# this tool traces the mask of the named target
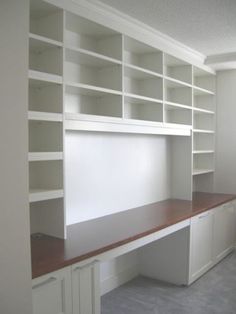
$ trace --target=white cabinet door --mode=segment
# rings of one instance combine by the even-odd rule
[[[229,251],[233,248],[234,244],[234,230],[235,216],[233,203],[228,203],[214,209],[214,213],[213,236],[213,257],[215,262],[219,261],[220,260],[229,253]]]
[[[93,263],[86,264],[81,266],[81,262],[72,266],[72,279],[73,301],[73,314],[100,314],[100,289],[99,266],[99,262],[91,262]]]
[[[32,282],[33,311],[33,314],[72,314],[72,306],[71,283],[71,272],[70,267],[68,267],[55,272],[53,272],[35,279]]]
[[[208,211],[191,218],[190,235],[190,270],[189,283],[193,282],[209,269],[213,263],[212,258],[212,240],[213,220],[213,216],[212,211]]]

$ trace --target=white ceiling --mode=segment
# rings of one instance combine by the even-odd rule
[[[102,2],[134,18],[135,18],[148,25],[192,48],[202,53],[207,56],[217,54],[236,51],[236,0],[99,0]]]

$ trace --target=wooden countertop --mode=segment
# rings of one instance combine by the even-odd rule
[[[97,255],[111,249],[135,240],[192,217],[200,213],[235,199],[236,195],[224,194],[202,193],[194,193],[192,201],[174,199],[170,199],[140,207],[84,222],[68,226],[67,233],[67,239],[64,240],[44,235],[36,237],[32,237],[31,242],[32,268],[32,279],[42,275]]]

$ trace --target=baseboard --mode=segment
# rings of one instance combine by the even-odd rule
[[[138,269],[138,265],[133,265],[133,266],[122,271],[102,281],[101,282],[100,286],[101,290],[101,295],[103,295],[109,292],[127,282],[138,276],[139,272]]]

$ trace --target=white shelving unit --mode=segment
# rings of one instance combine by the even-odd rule
[[[31,205],[32,232],[42,232],[60,237],[65,237],[63,164],[64,160],[64,142],[65,132],[69,130],[78,131],[153,134],[189,136],[186,141],[178,139],[174,145],[178,158],[174,161],[176,170],[178,160],[187,157],[189,170],[176,171],[176,177],[180,176],[181,171],[185,173],[185,177],[189,176],[187,192],[182,191],[180,195],[189,195],[191,179],[193,191],[200,191],[211,186],[214,170],[215,107],[214,100],[215,86],[213,73],[205,67],[200,68],[155,47],[153,43],[147,44],[115,30],[40,0],[31,0],[29,42],[29,173],[30,177],[29,198]],[[55,225],[61,226],[55,229]]]
[[[65,237],[65,228],[58,228],[54,226],[64,226],[64,219],[63,158],[63,69],[63,11],[45,2],[37,1],[31,1],[30,14],[29,53],[29,109],[28,113],[29,127],[29,197],[30,207],[31,233],[40,232],[63,238]]]
[[[193,149],[192,153],[193,167],[192,173],[193,177],[193,191],[204,191],[213,192],[213,181],[215,158],[214,144],[215,140],[215,101],[214,97],[215,89],[215,77],[210,73],[196,67],[193,67],[193,85],[194,83],[193,92],[193,126],[192,145]]]
[[[123,60],[126,67],[131,67],[141,70],[139,71],[149,72],[150,74],[158,76],[163,74],[163,52],[159,50],[138,41],[129,37],[124,36],[124,45]]]
[[[96,54],[96,56],[105,57],[117,60],[122,60],[122,36],[117,32],[79,16],[69,12],[66,12],[65,21],[65,37],[64,39],[65,47],[73,47],[76,49],[82,49],[87,52],[91,54],[92,52]]]

